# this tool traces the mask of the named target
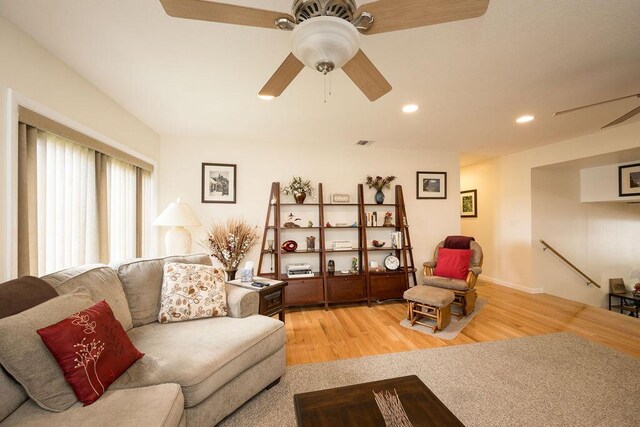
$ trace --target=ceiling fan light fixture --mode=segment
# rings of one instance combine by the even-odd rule
[[[292,51],[296,58],[308,67],[325,73],[330,72],[326,64],[332,64],[334,69],[340,69],[358,53],[360,46],[360,35],[357,29],[349,22],[340,18],[329,16],[320,16],[304,21],[294,29],[292,39]]]
[[[268,95],[258,94],[258,97],[263,100],[268,101],[272,100],[276,97],[272,95]]]
[[[525,115],[518,117],[516,120],[517,123],[522,124],[528,123],[534,120],[536,118],[532,115]]]
[[[403,106],[402,110],[403,112],[408,114],[417,112],[420,108],[417,104],[410,104]]]

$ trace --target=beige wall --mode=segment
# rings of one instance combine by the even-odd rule
[[[0,138],[3,144],[0,153],[0,171],[0,194],[6,209],[0,209],[0,237],[2,244],[2,255],[0,259],[0,277],[7,278],[12,276],[13,248],[6,246],[11,244],[9,237],[14,226],[10,221],[7,210],[15,210],[15,153],[11,153],[15,138],[7,124],[11,124],[7,108],[14,109],[15,105],[8,106],[8,92],[10,88],[17,96],[39,105],[112,140],[156,162],[160,156],[159,136],[150,128],[130,114],[114,101],[37,43],[30,37],[4,18],[0,17],[0,56],[2,60],[0,68]]]
[[[622,277],[630,288],[630,278],[634,270],[640,269],[636,248],[640,229],[640,205],[615,202],[582,203],[580,198],[581,172],[578,165],[567,164],[560,167],[545,167],[533,169],[532,178],[532,241],[537,242],[542,238],[602,287],[586,286],[587,282],[552,253],[534,249],[532,253],[533,281],[542,285],[547,293],[601,307],[607,307],[608,278]]]
[[[462,233],[475,236],[485,250],[485,276],[503,284],[532,292],[538,292],[547,287],[545,283],[535,281],[532,272],[532,251],[541,251],[539,244],[532,239],[532,168],[590,157],[612,152],[640,147],[640,121],[577,138],[510,155],[462,168],[461,173],[461,186],[463,190],[478,189],[479,215],[478,219],[466,219],[462,221]]]
[[[379,149],[374,146],[365,148],[325,146],[303,146],[294,142],[263,142],[259,145],[251,143],[218,142],[215,138],[198,140],[186,140],[182,138],[163,138],[160,204],[161,209],[178,197],[189,204],[202,223],[206,226],[230,216],[241,216],[262,230],[265,219],[271,183],[276,180],[286,185],[293,175],[299,175],[312,180],[314,184],[323,182],[325,199],[332,193],[350,193],[355,200],[357,184],[363,182],[367,174],[398,175],[397,183],[403,186],[416,264],[420,265],[430,258],[436,244],[446,235],[460,233],[459,208],[459,157],[457,153],[420,150]],[[201,204],[201,166],[203,162],[237,164],[238,185],[237,204]],[[448,171],[448,200],[416,200],[416,171]],[[343,239],[357,240],[357,233],[349,231],[341,232],[333,231],[327,235],[327,241]],[[310,207],[291,208],[292,213],[306,220],[311,219],[317,224]],[[354,210],[335,213],[333,221],[354,222],[357,218]],[[192,228],[194,242],[204,238],[204,228]],[[301,231],[291,236],[303,247],[306,234]],[[389,242],[389,230],[380,230],[376,238]],[[348,258],[336,260],[338,269],[347,268]],[[365,188],[365,195],[372,204],[374,191]],[[393,202],[393,190],[385,190],[389,201]],[[249,258],[257,262],[258,253],[255,249]],[[301,255],[292,262],[307,262]],[[194,243],[194,252],[203,250]],[[387,253],[380,253],[380,258]]]

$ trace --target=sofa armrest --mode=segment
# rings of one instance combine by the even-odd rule
[[[244,318],[259,313],[259,296],[257,292],[251,290],[228,284],[226,284],[226,291],[228,312],[227,316],[235,318]]]

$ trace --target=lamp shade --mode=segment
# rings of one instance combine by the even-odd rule
[[[341,18],[329,16],[322,16],[307,20],[298,25],[293,32],[292,39],[292,51],[295,56],[308,67],[312,69],[317,69],[318,65],[324,63],[331,63],[335,69],[339,69],[355,56],[359,49],[360,43],[360,35],[357,29],[349,22]]]
[[[170,227],[200,226],[201,223],[186,203],[182,203],[179,198],[175,203],[170,203],[167,207],[156,219],[153,223],[154,226],[172,226]]]

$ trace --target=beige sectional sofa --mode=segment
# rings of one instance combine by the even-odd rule
[[[211,265],[211,261],[206,254],[148,260],[137,260],[110,266],[94,265],[73,268],[43,277],[60,294],[69,293],[81,286],[87,288],[95,302],[105,299],[137,348],[145,354],[108,388],[108,392],[93,404],[84,408],[79,402],[66,411],[56,413],[40,408],[10,376],[0,368],[0,426],[25,425],[70,426],[74,425],[111,426],[213,426],[256,394],[278,381],[285,369],[285,324],[275,319],[257,315],[259,302],[256,292],[227,285],[228,316],[167,324],[157,323],[163,267],[165,262],[179,262]]]

